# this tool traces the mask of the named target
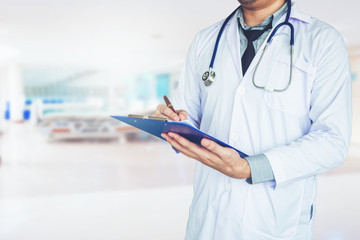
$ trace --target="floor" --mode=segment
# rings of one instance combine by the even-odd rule
[[[136,141],[130,142],[122,141],[80,141],[62,142],[50,141],[31,126],[24,124],[11,124],[0,138],[0,154],[2,161],[0,168],[0,240],[45,240],[49,239],[86,240],[120,239],[138,240],[142,239],[175,240],[184,238],[187,216],[192,194],[192,179],[195,163],[190,159],[175,154],[166,143],[152,140],[147,142]],[[348,158],[343,166],[320,176],[318,183],[317,212],[315,227],[315,239],[324,240],[341,240],[360,239],[360,186],[360,141],[353,141]]]

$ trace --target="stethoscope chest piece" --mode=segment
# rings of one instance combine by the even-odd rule
[[[208,87],[208,86],[212,85],[212,84],[215,80],[215,76],[216,76],[215,72],[210,69],[210,70],[205,72],[202,76],[202,80],[204,81],[204,85]]]

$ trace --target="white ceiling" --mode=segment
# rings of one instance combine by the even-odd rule
[[[107,67],[116,68],[124,72],[157,70],[161,71],[178,69],[182,62],[190,43],[196,32],[205,27],[226,17],[238,4],[236,0],[130,0],[0,0],[0,45],[13,47],[19,50],[21,54],[20,61],[25,66],[58,66]],[[343,34],[348,46],[355,46],[360,45],[360,33],[359,29],[360,15],[358,11],[360,2],[355,0],[342,0],[330,5],[328,0],[297,0],[296,3],[300,9],[334,26]]]

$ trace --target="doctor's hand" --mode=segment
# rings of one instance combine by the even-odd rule
[[[176,110],[176,113],[173,112],[170,108],[163,104],[159,104],[161,105],[158,105],[156,110],[155,113],[152,114],[153,117],[159,117],[166,118],[170,119],[174,121],[182,121],[187,119],[188,117],[188,115],[186,111],[182,110]]]
[[[171,132],[167,134],[164,133],[160,135],[167,140],[170,144],[180,152],[190,158],[193,158],[206,165],[230,177],[235,178],[251,178],[251,173],[250,168],[248,163],[246,159],[241,158],[237,151],[231,148],[223,147],[212,141],[208,139],[203,138],[201,142],[202,147],[195,144],[175,133]]]

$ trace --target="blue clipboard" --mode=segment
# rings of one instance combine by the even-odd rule
[[[146,132],[164,140],[165,140],[161,135],[161,133],[167,133],[172,132],[176,133],[194,143],[201,146],[201,139],[205,138],[209,139],[224,147],[228,147],[233,149],[237,151],[242,158],[249,156],[244,153],[233,147],[201,131],[186,123],[180,122],[167,121],[163,121],[147,119],[135,118],[124,116],[110,116],[118,120],[135,127]]]

